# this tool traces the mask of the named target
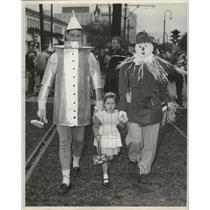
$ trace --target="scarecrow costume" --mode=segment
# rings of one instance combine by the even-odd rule
[[[42,82],[42,86],[38,98],[38,107],[39,105],[38,117],[40,113],[46,110],[46,103],[49,91],[52,86],[55,77],[54,111],[53,116],[53,123],[56,124],[59,136],[59,152],[61,164],[63,179],[61,187],[61,191],[64,195],[69,190],[70,182],[70,171],[72,154],[73,152],[73,174],[78,175],[80,171],[79,161],[80,159],[84,143],[84,136],[85,126],[91,123],[90,82],[91,78],[96,92],[96,103],[95,110],[99,109],[103,107],[102,94],[102,86],[101,77],[99,69],[94,68],[93,56],[91,52],[91,47],[82,47],[79,41],[67,40],[69,41],[65,41],[64,46],[55,46],[55,52],[49,59]],[[82,28],[73,13],[73,17],[71,18],[66,30],[67,32],[78,31],[82,32]],[[83,41],[82,36],[80,41]]]
[[[138,164],[140,177],[146,174],[149,174],[152,163],[154,159],[156,148],[160,124],[162,120],[163,114],[162,115],[163,103],[166,110],[168,106],[173,108],[167,89],[168,80],[167,78],[168,74],[173,74],[175,71],[174,67],[166,61],[158,57],[153,55],[153,47],[149,35],[145,32],[141,32],[140,36],[137,36],[137,43],[135,47],[136,52],[133,57],[128,58],[117,67],[120,69],[119,78],[119,93],[120,97],[119,110],[127,112],[128,120],[128,133],[126,138],[126,142],[129,152],[128,156],[131,161]]]

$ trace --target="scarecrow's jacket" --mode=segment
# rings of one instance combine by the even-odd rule
[[[141,127],[145,126],[160,123],[162,119],[162,102],[169,102],[169,96],[167,86],[162,84],[158,81],[154,79],[153,75],[149,72],[146,66],[144,66],[143,73],[143,77],[138,81],[138,73],[137,71],[139,66],[137,66],[133,63],[132,65],[128,64],[123,65],[120,69],[119,78],[119,93],[120,97],[119,110],[126,111],[128,116],[129,122],[139,123]],[[165,64],[161,62],[162,66],[163,66],[165,71],[169,74],[174,74],[175,70],[166,66]],[[126,93],[130,90],[131,100],[128,104],[126,97]]]

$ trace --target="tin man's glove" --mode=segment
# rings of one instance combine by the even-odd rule
[[[103,100],[97,100],[94,108],[96,112],[99,111],[101,111],[103,108]]]
[[[38,108],[39,106],[38,110],[37,115],[40,119],[42,122],[47,123],[48,123],[46,116],[46,103],[42,101],[39,101],[38,104]]]

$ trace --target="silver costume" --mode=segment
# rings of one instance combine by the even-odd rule
[[[55,85],[54,106],[53,123],[57,125],[68,126],[72,127],[77,126],[84,126],[90,124],[91,120],[90,87],[90,79],[92,79],[93,85],[96,92],[96,99],[101,101],[102,97],[102,83],[101,78],[100,69],[94,65],[94,61],[95,57],[91,52],[91,47],[71,48],[67,48],[63,46],[57,46],[54,55],[53,53],[48,62],[42,82],[42,87],[40,91],[38,99],[39,109],[43,109],[45,108],[49,90],[52,86],[55,77]]]

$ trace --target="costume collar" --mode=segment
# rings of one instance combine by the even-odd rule
[[[134,61],[135,65],[138,65],[146,63],[152,63],[154,58],[152,53],[148,56],[144,58],[140,58],[135,52],[134,57]]]

